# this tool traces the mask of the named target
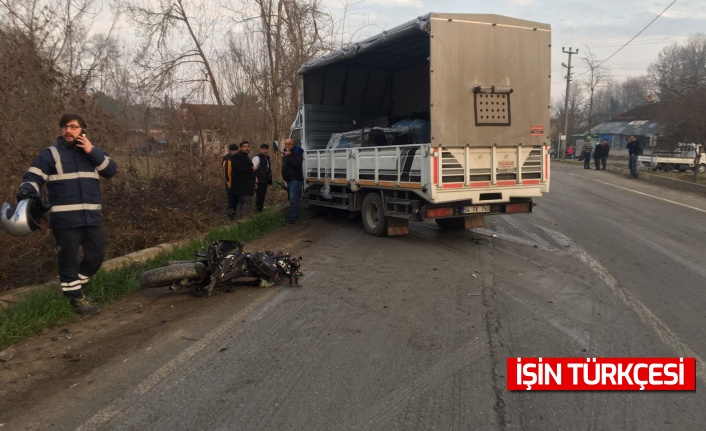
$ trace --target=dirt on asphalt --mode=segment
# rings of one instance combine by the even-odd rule
[[[242,285],[230,294],[220,289],[215,296],[208,298],[197,298],[184,291],[169,292],[166,288],[140,291],[104,307],[100,314],[80,317],[75,321],[49,330],[39,335],[10,347],[14,352],[14,356],[6,362],[0,361],[0,427],[29,409],[71,387],[76,378],[115,360],[123,353],[144,345],[165,332],[178,331],[183,323],[211,311],[216,307],[227,307],[256,289],[268,289],[250,285]],[[310,220],[305,220],[294,225],[275,231],[266,237],[245,245],[245,251],[268,250],[290,251],[295,255],[302,244],[306,244],[308,235],[312,233]],[[306,272],[306,261],[302,269]]]

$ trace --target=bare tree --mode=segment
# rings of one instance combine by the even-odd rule
[[[94,4],[94,0],[0,0],[0,17],[4,18],[7,28],[21,31],[40,52],[46,55],[51,67],[63,72],[65,78],[71,85],[76,85],[82,90],[86,90],[93,83],[95,70],[115,52],[108,54],[110,46],[114,41],[110,36],[113,26],[106,36],[89,36],[95,19],[100,11]]]
[[[135,61],[142,67],[145,78],[142,80],[161,98],[162,92],[175,82],[181,84],[206,84],[218,105],[223,105],[218,82],[211,64],[212,53],[208,50],[208,40],[215,34],[213,14],[210,8],[212,2],[205,0],[201,1],[193,0],[161,0],[154,7],[146,6],[134,0],[125,0],[121,5],[131,20],[138,28],[142,37],[142,45]]]
[[[302,64],[332,47],[331,17],[324,8],[320,0],[253,0],[254,12],[251,8],[237,11],[237,21],[242,23],[242,28],[230,32],[228,43],[228,55],[225,62],[229,64],[231,69],[238,69],[239,82],[234,83],[242,93],[255,94],[261,102],[267,116],[267,128],[272,139],[278,139],[284,131],[283,125],[294,117],[298,103],[298,83],[297,70]]]
[[[684,45],[674,44],[664,48],[660,53],[657,60],[649,66],[649,73],[654,83],[658,99],[669,107],[668,125],[670,128],[669,133],[683,142],[687,140],[695,141],[706,136],[706,35],[692,35]]]
[[[675,44],[665,47],[660,53],[657,60],[650,65],[648,70],[656,88],[657,96],[662,103],[666,106],[663,133],[665,138],[674,142],[695,142],[703,145],[706,139],[706,35],[698,34],[690,37],[683,45]],[[695,166],[699,165],[699,153],[697,152]],[[695,168],[694,181],[698,175]]]
[[[586,47],[584,52],[589,53],[581,59],[588,69],[585,73],[585,77],[580,81],[582,87],[587,91],[588,95],[587,127],[589,134],[594,124],[594,102],[596,93],[601,86],[605,86],[610,83],[612,77],[609,70],[605,67],[601,65],[601,61],[596,58],[589,47]]]
[[[568,113],[564,112],[565,98],[565,94],[563,94],[555,100],[552,106],[552,117],[563,121],[555,122],[551,132],[552,141],[559,142],[559,135],[563,133],[563,127],[565,115],[568,115],[568,134],[566,140],[568,146],[570,142],[570,137],[576,133],[586,129],[585,117],[585,110],[582,108],[585,102],[584,97],[581,91],[570,91],[568,105]]]

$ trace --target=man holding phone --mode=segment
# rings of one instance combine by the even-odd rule
[[[80,314],[93,314],[100,311],[100,307],[85,296],[83,289],[87,286],[90,279],[100,268],[104,260],[106,244],[102,225],[101,208],[100,177],[109,178],[118,172],[117,164],[103,151],[94,146],[86,135],[86,122],[80,115],[67,113],[62,116],[59,123],[61,133],[55,145],[42,151],[25,174],[17,195],[18,201],[33,197],[38,199],[46,183],[48,202],[51,206],[49,226],[55,237],[59,268],[61,290]],[[79,248],[83,248],[83,259],[79,262]]]

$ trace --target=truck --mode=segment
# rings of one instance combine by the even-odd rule
[[[304,204],[315,209],[336,209],[360,214],[366,233],[376,236],[409,234],[409,223],[433,219],[441,229],[483,228],[485,215],[532,213],[534,199],[549,191],[550,177],[549,143],[551,30],[549,25],[505,16],[481,14],[429,13],[382,33],[305,63],[298,72],[301,77],[300,106],[289,136],[304,149]]]
[[[703,145],[692,143],[678,143],[673,149],[653,149],[650,155],[642,155],[638,156],[638,165],[651,167],[654,170],[659,170],[669,172],[675,170],[680,172],[684,172],[688,170],[693,170],[695,166],[700,173],[706,172],[706,157],[704,157],[704,150]]]

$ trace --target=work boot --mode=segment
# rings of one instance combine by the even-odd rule
[[[71,303],[78,313],[84,315],[90,315],[95,314],[101,311],[101,307],[94,303],[81,292],[81,296],[71,298]]]

